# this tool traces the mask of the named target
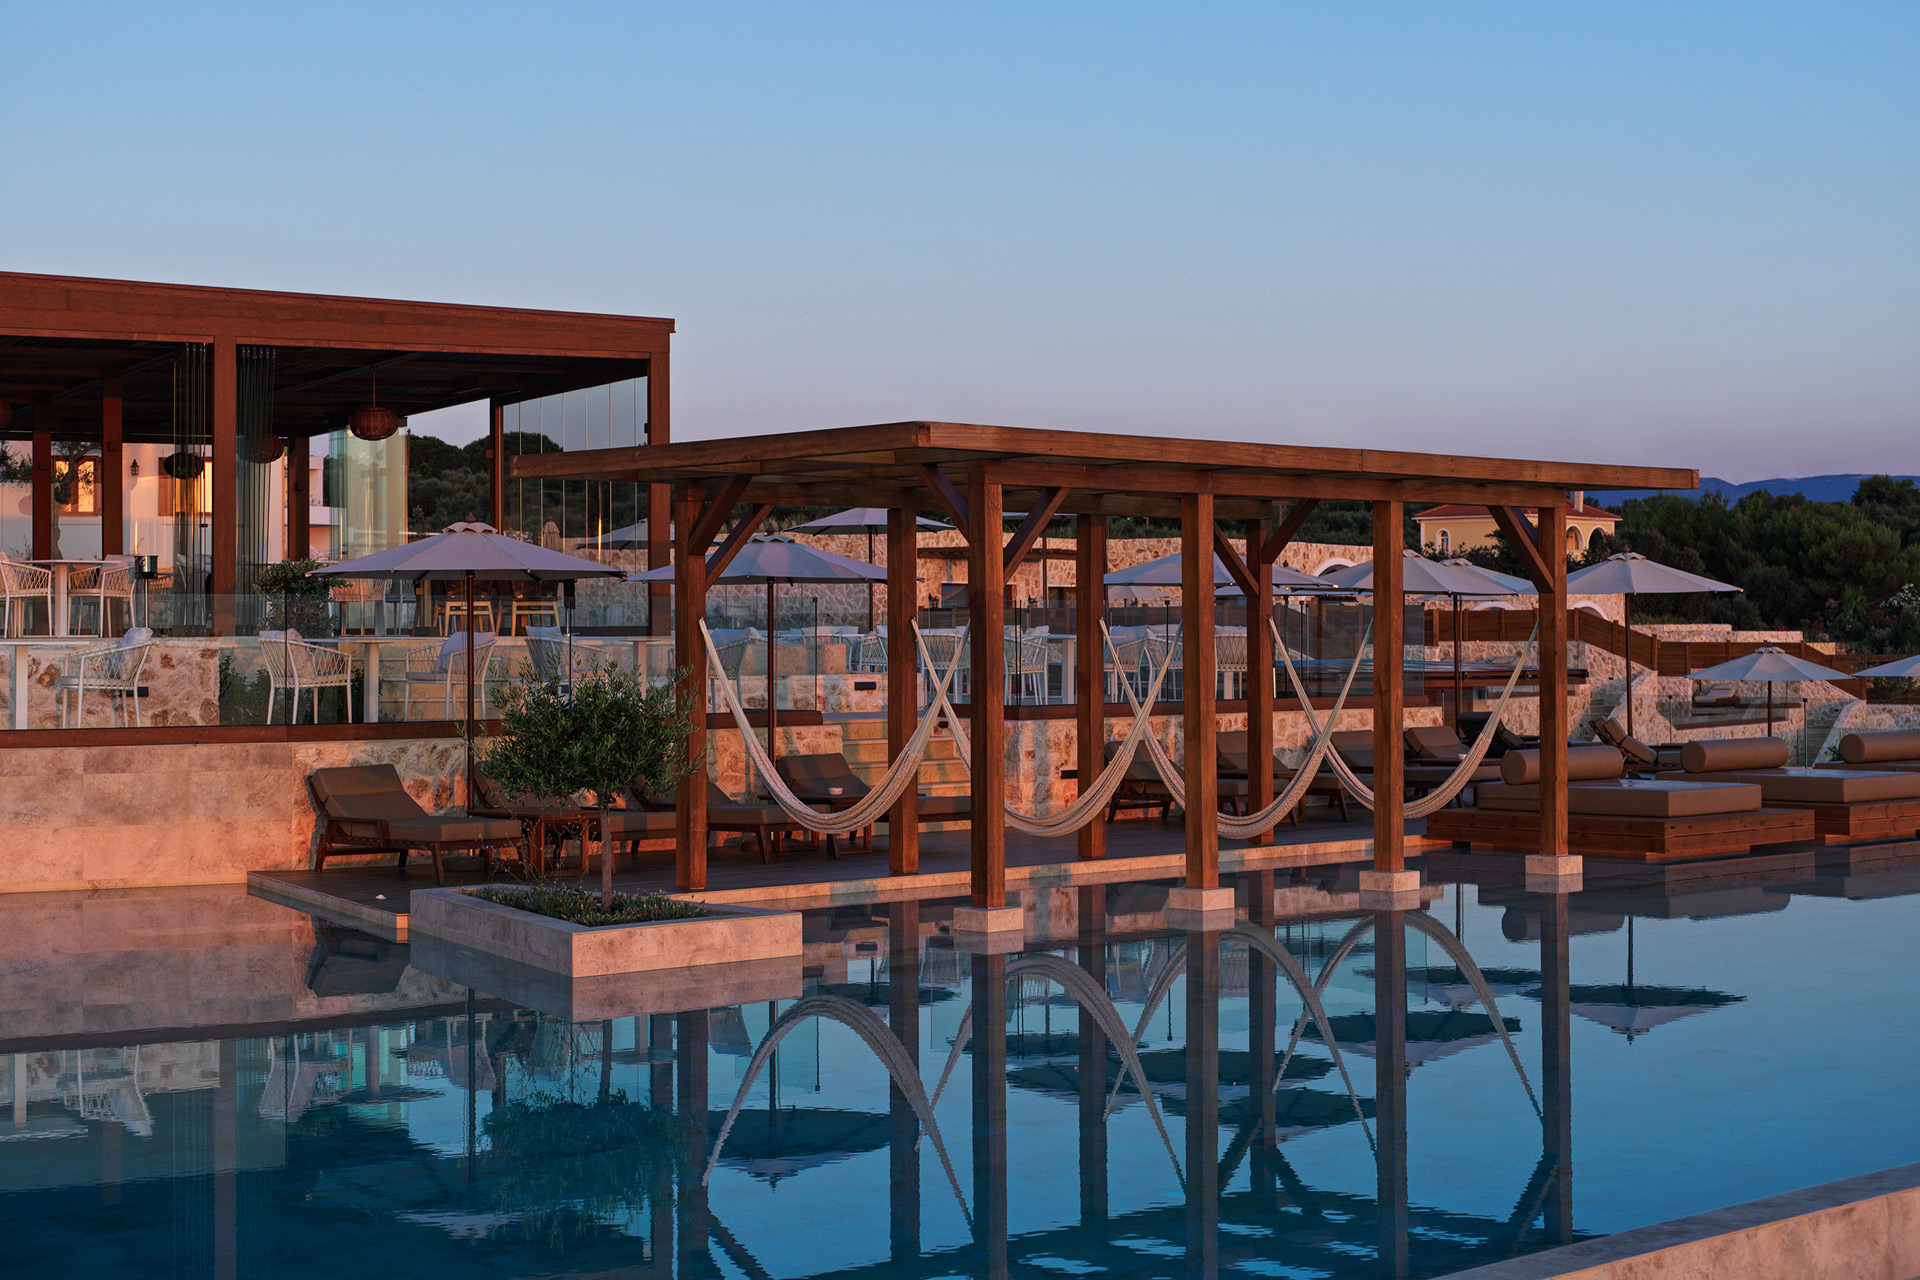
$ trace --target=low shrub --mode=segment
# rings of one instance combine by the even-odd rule
[[[485,885],[472,892],[476,898],[591,927],[632,924],[707,917],[714,913],[702,904],[675,899],[656,891],[642,894],[614,893],[610,905],[604,907],[600,896],[578,888],[555,885]]]

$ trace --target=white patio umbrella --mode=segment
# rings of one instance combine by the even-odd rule
[[[1491,589],[1503,594],[1520,595],[1538,595],[1536,587],[1528,580],[1488,569],[1461,558],[1452,558],[1440,562],[1443,566],[1459,569],[1485,580]]]
[[[1853,673],[1849,678],[1861,679],[1870,678],[1913,678],[1920,677],[1920,655],[1915,655]]]
[[[1628,636],[1626,666],[1627,736],[1634,736],[1633,719],[1631,637],[1631,609],[1634,596],[1640,594],[1732,593],[1742,590],[1733,585],[1683,571],[1649,560],[1639,553],[1625,552],[1612,555],[1602,562],[1569,575],[1566,582],[1568,593],[1624,596],[1623,624]]]
[[[765,585],[767,600],[767,714],[769,755],[777,755],[775,732],[777,713],[777,687],[775,677],[775,585],[781,583],[816,585],[884,581],[887,571],[857,560],[815,548],[782,535],[754,535],[710,585],[734,586]],[[627,578],[635,582],[673,582],[672,564]]]
[[[432,581],[465,582],[466,683],[466,720],[470,745],[474,734],[473,650],[475,582],[568,582],[585,577],[622,577],[622,571],[501,534],[484,522],[470,520],[449,525],[442,533],[314,571],[312,576],[412,581],[417,584]],[[469,792],[471,796],[472,752],[468,747]]]
[[[1854,678],[1852,674],[1807,661],[1789,654],[1776,646],[1763,646],[1746,655],[1690,674],[1687,679],[1695,682],[1722,681],[1763,682],[1767,683],[1767,720],[1768,736],[1772,736],[1773,714],[1773,684],[1778,683],[1802,683]]]
[[[787,533],[830,534],[865,533],[867,538],[867,560],[870,565],[875,561],[873,534],[887,530],[889,511],[885,508],[851,508],[790,528]],[[915,531],[949,531],[954,527],[915,514]],[[868,630],[872,631],[875,625],[874,588],[868,585]]]
[[[1461,664],[1460,603],[1461,598],[1486,598],[1517,594],[1507,584],[1519,581],[1459,561],[1437,562],[1408,547],[1403,550],[1403,593],[1410,596],[1448,596],[1456,630],[1453,640],[1454,677],[1453,723],[1457,730],[1459,709],[1464,694],[1464,682]],[[1347,590],[1372,591],[1375,565],[1366,561],[1323,575],[1322,581]]]
[[[1107,573],[1103,581],[1109,586],[1156,586],[1179,588],[1182,584],[1182,556],[1177,553]],[[1277,588],[1298,586],[1325,587],[1325,580],[1277,564],[1273,567],[1274,583]],[[1216,586],[1234,584],[1233,578],[1217,555],[1213,558],[1213,580]]]

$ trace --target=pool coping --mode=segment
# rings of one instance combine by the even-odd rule
[[[1920,1274],[1920,1164],[1910,1164],[1768,1197],[1453,1273],[1449,1280],[1547,1280],[1574,1275],[1589,1280],[1686,1280],[1700,1275],[1737,1276],[1746,1280],[1908,1280]]]

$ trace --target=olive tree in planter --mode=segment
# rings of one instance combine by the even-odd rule
[[[515,797],[556,797],[588,792],[602,817],[629,783],[664,790],[686,773],[685,744],[690,725],[672,681],[649,690],[633,673],[607,666],[576,677],[570,687],[557,678],[543,679],[531,672],[507,689],[500,708],[501,732],[492,740],[480,767]],[[613,908],[613,849],[606,822],[600,822],[603,908]]]

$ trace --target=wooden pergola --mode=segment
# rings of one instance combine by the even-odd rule
[[[502,524],[503,410],[507,405],[638,377],[647,378],[646,438],[658,446],[669,437],[669,351],[674,322],[670,319],[263,291],[0,272],[0,438],[31,442],[34,556],[49,555],[53,445],[58,439],[99,443],[102,453],[103,554],[122,553],[120,452],[123,444],[171,442],[178,396],[172,372],[184,346],[206,348],[208,463],[212,478],[210,594],[227,597],[246,585],[237,581],[240,364],[247,348],[273,348],[270,433],[285,441],[288,459],[287,555],[307,554],[307,457],[310,437],[344,428],[354,410],[372,399],[404,416],[478,401],[491,405],[492,524]],[[667,555],[664,529],[652,551],[657,560]],[[665,505],[665,489],[649,495]]]
[[[1271,614],[1273,565],[1320,500],[1361,500],[1374,504],[1375,653],[1399,655],[1405,638],[1401,559],[1406,502],[1486,505],[1524,559],[1541,598],[1541,855],[1566,854],[1565,770],[1567,657],[1565,522],[1569,490],[1697,488],[1694,470],[1482,458],[1397,452],[1162,439],[922,421],[736,439],[518,457],[511,476],[625,480],[672,487],[675,654],[692,690],[705,689],[708,660],[698,630],[708,586],[778,503],[888,507],[888,662],[891,673],[915,671],[916,553],[913,515],[923,510],[944,512],[967,537],[970,622],[976,638],[1002,633],[1005,583],[1056,514],[1077,516],[1077,581],[1098,584],[1107,569],[1107,516],[1177,518],[1183,554],[1184,745],[1187,768],[1186,887],[1194,905],[1217,905],[1218,867],[1216,741],[1213,558],[1217,553],[1247,596],[1250,620]],[[1390,679],[1376,659],[1374,707],[1375,888],[1404,889],[1403,686],[1396,657]],[[990,914],[1006,904],[1003,768],[972,770],[971,905]],[[972,643],[970,725],[975,761],[1004,760],[1003,647]],[[1102,758],[1106,715],[1101,648],[1085,641],[1077,645],[1079,787],[1088,790]],[[677,881],[684,891],[706,886],[706,789],[679,787]],[[889,814],[889,862],[895,875],[918,870],[917,794],[910,789]],[[1248,681],[1249,761],[1265,761],[1273,751],[1274,688],[1270,677]],[[916,681],[895,678],[887,686],[889,758],[899,755],[918,720]],[[1275,657],[1266,627],[1248,625],[1248,670],[1271,673]],[[1101,593],[1076,592],[1079,635],[1098,634]],[[1077,833],[1080,858],[1103,857],[1105,829],[1097,823]],[[1251,808],[1272,800],[1271,770],[1251,769]],[[693,718],[692,757],[705,758],[704,705]],[[1238,523],[1248,554],[1234,551],[1222,522]],[[1009,538],[1003,512],[1026,511]]]

